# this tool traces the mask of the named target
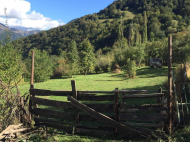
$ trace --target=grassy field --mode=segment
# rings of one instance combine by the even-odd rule
[[[134,18],[136,13],[135,10],[129,10],[131,11],[127,10],[129,11],[121,11],[123,14],[123,12],[127,12],[127,17],[123,18],[125,19],[123,20],[132,19]],[[102,23],[106,21],[106,20],[110,20],[111,23],[113,20],[114,19],[100,19],[99,21]]]
[[[75,74],[73,78],[57,79],[52,79],[42,83],[34,83],[35,88],[41,89],[58,90],[71,90],[71,80],[75,80],[76,84],[77,90],[89,90],[106,91],[110,91],[115,89],[116,88],[122,89],[151,90],[157,90],[160,88],[158,87],[163,87],[163,83],[167,78],[167,68],[165,67],[161,68],[157,68],[143,67],[137,69],[137,73],[136,78],[132,79],[127,79],[127,78],[123,76],[123,73],[119,74],[106,73],[100,74],[89,74],[85,76],[83,75],[76,75]],[[21,92],[21,94],[23,94],[29,90],[30,85],[29,84],[19,85],[19,89]],[[50,99],[61,100],[65,100],[58,97],[50,96]]]

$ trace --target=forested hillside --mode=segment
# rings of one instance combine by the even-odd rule
[[[128,40],[128,44],[133,45],[145,42],[148,40],[150,41],[159,40],[165,37],[169,34],[179,32],[185,30],[189,26],[190,22],[189,16],[190,16],[190,0],[119,0],[114,2],[104,9],[97,13],[87,15],[75,20],[72,22],[66,25],[51,29],[47,31],[43,31],[35,35],[33,35],[14,41],[14,44],[20,47],[23,51],[23,55],[27,57],[29,49],[35,48],[48,51],[49,54],[59,55],[60,53],[68,47],[72,39],[76,41],[78,46],[84,38],[88,38],[93,46],[95,47],[95,50],[102,48],[104,52],[109,51],[117,40],[119,36],[119,33],[123,33],[124,37]]]

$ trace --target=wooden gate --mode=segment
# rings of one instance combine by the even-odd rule
[[[165,104],[161,104],[161,99],[164,95],[164,93],[161,89],[157,90],[118,90],[117,88],[113,91],[77,91],[76,88],[75,81],[71,81],[72,91],[61,91],[45,90],[32,88],[30,89],[31,97],[31,102],[30,109],[33,115],[33,118],[36,124],[34,125],[43,125],[64,130],[69,133],[82,134],[92,135],[99,136],[114,136],[112,135],[123,137],[144,137],[148,138],[152,137],[152,133],[157,134],[158,131],[163,132],[164,123],[167,117],[163,112],[167,109]],[[68,101],[59,101],[51,100],[43,98],[43,96],[52,96],[63,96],[68,97]],[[126,100],[132,100],[131,99],[140,104],[136,105],[131,105],[126,102]],[[147,100],[152,103],[147,104]],[[146,101],[142,102],[143,98]]]

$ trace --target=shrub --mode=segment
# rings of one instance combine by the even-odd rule
[[[127,63],[123,66],[124,74],[129,78],[135,78],[136,74],[136,62],[133,60],[127,59]]]

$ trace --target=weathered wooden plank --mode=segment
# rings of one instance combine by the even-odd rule
[[[76,128],[75,131],[76,134],[85,134],[95,136],[99,136],[97,137],[104,136],[104,137],[107,136],[108,137],[109,136],[113,136],[114,135],[114,131],[103,131],[99,130],[89,129],[85,128],[87,129],[81,128]]]
[[[78,100],[85,101],[83,100],[88,101],[114,101],[115,99],[115,95],[101,95],[97,96],[78,96],[77,100]]]
[[[82,93],[76,95],[79,96],[96,96],[98,94],[92,94],[91,92],[90,94],[84,93],[80,94]]]
[[[122,105],[120,108],[120,113],[130,112],[143,111],[158,111],[167,110],[167,107],[163,104],[145,104],[141,105]]]
[[[59,125],[60,124],[64,125],[75,126],[75,123],[69,122],[58,121],[53,119],[42,118],[34,117],[34,121],[45,123],[50,123]]]
[[[114,112],[114,104],[102,104],[104,103],[100,104],[85,104],[84,102],[85,105],[99,112]]]
[[[41,117],[52,118],[60,119],[69,120],[75,120],[75,116],[74,113],[66,112],[57,111],[45,109],[37,108],[36,108],[32,110],[32,113],[38,115],[43,116]]]
[[[72,122],[67,122],[59,121],[52,119],[42,118],[34,117],[34,121],[41,122],[39,124],[35,124],[37,125],[44,124],[49,123],[58,125],[62,124],[60,125],[68,125],[73,127],[74,125],[76,127],[77,125],[77,128],[85,128],[94,129],[109,130],[114,130],[116,129],[108,126],[98,126],[86,125],[76,124]]]
[[[95,129],[103,130],[107,131],[107,130],[111,131],[115,131],[115,128],[108,126],[101,126],[103,125],[99,126],[86,125],[82,125],[80,124],[76,126],[78,127],[76,128],[84,128]],[[97,130],[97,131],[98,131],[99,130]]]
[[[76,84],[75,80],[71,80],[72,94],[73,98],[77,99],[78,98],[77,95]],[[76,107],[74,108],[75,114],[76,124],[79,124],[79,112],[77,108]]]
[[[65,96],[72,95],[72,91],[57,90],[51,90],[37,89],[32,89],[31,87],[30,92],[32,94],[38,96]]]
[[[48,126],[46,127],[50,127],[58,129],[63,130],[69,133],[72,133],[73,130],[73,126],[68,126],[60,125],[48,123],[44,125]]]
[[[123,99],[133,99],[146,98],[155,98],[164,96],[164,93],[154,93],[152,94],[139,94],[129,95],[125,95],[124,97],[124,95],[119,98]]]
[[[164,122],[158,123],[160,124],[148,123],[141,123],[127,122],[121,122],[121,124],[122,124],[130,126],[138,126],[149,127],[153,127],[160,128],[164,127]]]
[[[80,114],[79,117],[79,121],[96,121],[100,122],[102,121],[95,119],[97,118],[94,118],[87,114]],[[114,119],[114,115],[109,115],[106,117],[111,117],[109,118]]]
[[[72,104],[79,109],[80,109],[88,114],[94,118],[95,118],[112,127],[116,128],[120,131],[122,131],[129,135],[134,135],[134,134],[138,135],[135,137],[143,137],[150,138],[150,136],[142,132],[138,131],[134,129],[132,129],[129,127],[119,123],[109,117],[107,117],[107,116],[95,111],[96,110],[94,110],[79,102],[75,99],[72,97],[68,96],[68,100],[71,101]]]
[[[32,98],[32,102],[36,104],[48,106],[55,107],[62,109],[74,109],[74,107],[69,103],[71,102],[67,102],[52,100],[40,98],[34,97]]]
[[[131,113],[120,113],[120,120],[123,121],[129,120],[142,121],[166,121],[167,116],[163,114],[145,114]]]
[[[120,93],[128,94],[132,94],[141,93],[139,94],[143,93],[147,93],[150,92],[155,93],[159,93],[158,90],[119,90],[119,94]],[[85,93],[117,93],[118,91],[112,90],[114,91],[77,91],[77,93],[82,93],[80,94]],[[165,92],[167,92],[167,90],[163,90],[163,94]]]

